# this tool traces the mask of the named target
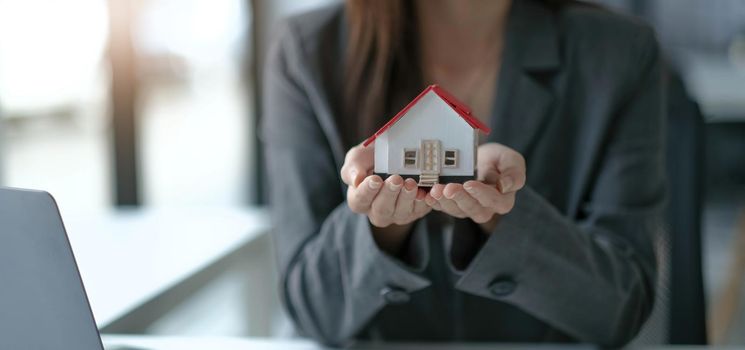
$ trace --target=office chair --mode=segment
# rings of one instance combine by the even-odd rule
[[[683,344],[698,345],[707,343],[705,303],[703,288],[701,248],[701,219],[703,179],[703,146],[704,124],[698,105],[688,97],[683,82],[675,71],[668,71],[667,102],[666,173],[667,179],[668,203],[664,225],[655,238],[655,246],[658,264],[658,270],[655,305],[649,318],[637,336],[628,346],[633,347],[662,344]]]
[[[668,344],[706,344],[706,311],[704,295],[702,269],[701,225],[704,179],[704,122],[698,104],[689,97],[679,75],[671,70],[669,75],[668,90],[667,142],[668,208],[667,216],[669,233],[670,255]]]

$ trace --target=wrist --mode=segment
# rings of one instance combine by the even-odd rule
[[[481,229],[483,233],[487,234],[487,235],[492,233],[496,228],[501,218],[501,215],[497,214],[493,214],[495,215],[488,221],[483,223],[478,224]]]
[[[413,222],[407,224],[401,225],[392,224],[385,227],[380,227],[370,224],[374,240],[380,249],[392,256],[399,256],[406,241],[415,223]]]

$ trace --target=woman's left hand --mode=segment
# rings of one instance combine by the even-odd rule
[[[434,209],[458,218],[469,218],[480,225],[487,234],[495,229],[500,216],[510,212],[515,204],[515,193],[524,186],[526,179],[526,168],[525,161],[522,155],[508,147],[495,143],[488,143],[478,147],[478,157],[477,169],[478,181],[471,180],[461,184],[452,183],[445,185],[440,184],[433,186],[424,201]]]

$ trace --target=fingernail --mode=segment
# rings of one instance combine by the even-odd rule
[[[410,193],[416,190],[417,188],[417,186],[415,182],[411,181],[406,181],[405,184],[404,188],[407,193]]]
[[[402,184],[395,184],[391,182],[389,182],[388,185],[389,190],[393,191],[397,191],[401,188]]]
[[[368,184],[371,189],[377,189],[381,187],[381,183],[380,181],[376,179],[373,179],[369,181]]]
[[[465,183],[463,186],[463,188],[467,191],[471,192],[473,189],[473,187],[471,183]]]
[[[350,173],[350,175],[352,179],[352,181],[356,180],[356,179],[358,172],[357,170],[351,170]]]
[[[500,182],[501,192],[504,193],[508,192],[512,189],[513,183],[512,179],[509,177],[504,177],[499,180]]]

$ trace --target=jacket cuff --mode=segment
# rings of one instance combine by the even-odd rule
[[[420,220],[413,228],[405,253],[411,266],[381,250],[374,241],[369,221],[366,216],[352,213],[356,218],[354,223],[357,227],[351,232],[355,238],[353,242],[356,264],[347,265],[354,270],[349,274],[350,279],[351,295],[356,297],[358,301],[384,305],[405,303],[410,299],[409,294],[430,286],[432,282],[421,274],[428,262],[426,224]]]
[[[566,234],[567,219],[542,197],[528,186],[517,193],[515,206],[511,212],[501,218],[499,223],[456,284],[455,288],[468,293],[519,305],[535,307],[537,303],[541,303],[550,300],[571,300],[570,294],[586,294],[581,291],[589,281],[577,281],[569,285],[565,279],[569,273],[575,277],[571,266],[567,266],[566,260],[586,261],[585,253],[580,249],[581,243],[571,241],[582,238],[575,235]],[[570,315],[577,311],[566,310]],[[552,284],[563,288],[551,288]],[[555,308],[560,305],[551,305]]]

